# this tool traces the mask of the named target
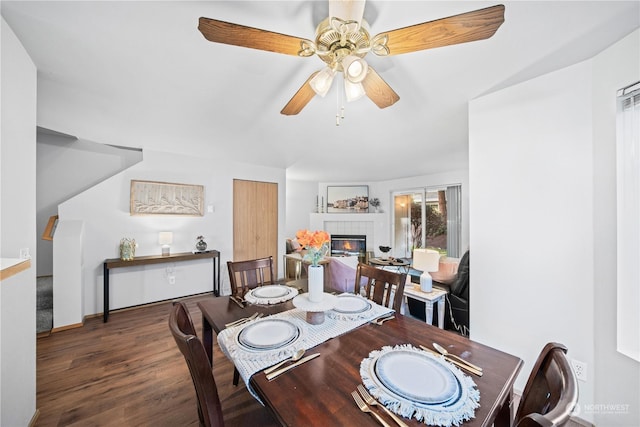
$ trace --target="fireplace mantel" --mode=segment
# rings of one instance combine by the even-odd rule
[[[386,213],[310,213],[311,223],[315,221],[379,221],[386,220]]]

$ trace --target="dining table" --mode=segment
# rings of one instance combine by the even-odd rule
[[[469,375],[479,390],[479,404],[472,419],[463,422],[461,426],[510,426],[512,421],[513,385],[524,363],[520,358],[449,331],[443,330],[410,317],[395,313],[395,318],[380,325],[367,322],[347,332],[327,340],[307,350],[307,354],[320,353],[320,356],[291,370],[269,381],[261,370],[250,376],[247,385],[283,426],[354,426],[379,425],[375,418],[361,411],[355,403],[351,393],[363,382],[360,369],[362,363],[373,351],[396,346],[411,346],[417,349],[421,345],[433,349],[433,343],[439,343],[449,351],[483,368],[483,376]],[[225,325],[236,320],[257,313],[262,313],[264,317],[286,312],[295,308],[292,300],[270,305],[248,304],[243,308],[228,296],[218,296],[198,302],[203,322],[203,343],[210,361],[213,353],[213,336],[225,331]],[[423,426],[427,424],[414,418],[403,417],[403,421],[409,426]],[[391,425],[395,422],[377,407],[371,408]]]

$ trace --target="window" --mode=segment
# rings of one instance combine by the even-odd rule
[[[452,257],[460,257],[460,232],[461,226],[460,185],[454,185],[413,190],[394,192],[393,231],[393,241],[394,253],[396,257],[412,258],[413,248],[430,248],[438,250],[444,255]]]
[[[617,299],[618,304],[617,317],[617,347],[618,351],[640,362],[640,262],[640,227],[638,219],[640,215],[640,82],[618,91],[617,126]]]

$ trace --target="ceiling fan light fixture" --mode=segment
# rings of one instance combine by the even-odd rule
[[[344,83],[345,95],[347,102],[355,101],[361,98],[365,95],[365,91],[363,85],[360,83],[354,83],[345,78]]]
[[[354,55],[347,55],[342,61],[342,66],[344,71],[345,79],[353,83],[359,83],[363,81],[367,74],[368,70],[368,66],[367,62],[363,59]]]
[[[331,86],[336,73],[336,70],[329,67],[325,67],[325,68],[309,81],[309,84],[316,94],[323,97],[327,94]]]

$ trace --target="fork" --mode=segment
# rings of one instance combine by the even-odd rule
[[[367,404],[363,401],[359,394],[354,390],[351,394],[354,400],[362,412],[366,412],[370,414],[376,418],[379,422],[379,423],[385,427],[392,427],[387,423],[379,416],[369,408]]]
[[[239,325],[240,324],[254,319],[257,317],[258,313],[254,313],[249,317],[244,317],[228,323],[226,324],[225,325],[226,328],[233,326]]]
[[[233,322],[232,322],[225,324],[225,327],[229,328],[227,327],[237,326],[244,323],[254,320],[263,316],[263,313],[255,313],[249,317],[239,319]]]
[[[357,388],[363,398],[368,405],[381,407],[399,426],[404,427],[409,427],[403,421],[387,408],[370,395],[366,389],[360,383]]]

